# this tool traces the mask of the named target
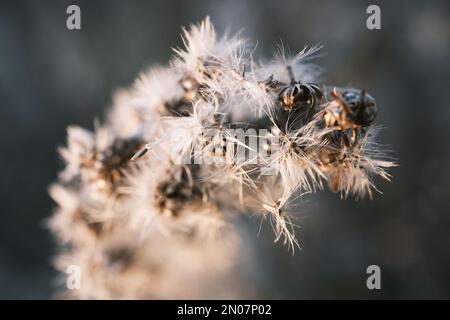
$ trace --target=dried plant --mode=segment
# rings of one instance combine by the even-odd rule
[[[371,197],[375,187],[372,178],[377,175],[389,181],[390,176],[385,170],[395,164],[385,158],[381,146],[373,140],[378,129],[374,125],[376,110],[375,100],[365,91],[351,88],[325,87],[314,82],[321,69],[309,62],[319,47],[306,48],[291,58],[281,45],[275,57],[271,62],[255,62],[248,41],[238,36],[218,38],[210,21],[207,17],[202,23],[183,31],[184,48],[175,49],[175,56],[168,67],[155,68],[141,75],[131,89],[117,92],[114,98],[114,105],[105,124],[96,126],[95,133],[76,127],[69,127],[67,147],[61,148],[60,153],[66,164],[57,183],[50,187],[50,194],[59,206],[49,224],[65,248],[55,264],[63,271],[71,264],[79,265],[83,270],[82,287],[68,294],[77,298],[156,298],[207,297],[208,290],[221,289],[225,294],[240,245],[239,238],[229,221],[233,214],[251,212],[269,218],[275,232],[275,241],[282,240],[293,250],[298,243],[294,235],[293,212],[289,210],[300,196],[328,188],[342,196]]]

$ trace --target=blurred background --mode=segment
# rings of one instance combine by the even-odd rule
[[[210,15],[219,32],[242,30],[244,36],[258,41],[257,57],[270,57],[280,39],[295,53],[306,44],[323,44],[325,54],[314,62],[325,68],[323,79],[328,85],[351,85],[367,89],[377,100],[379,108],[378,122],[385,126],[380,138],[381,143],[389,145],[400,166],[392,170],[393,182],[376,181],[383,195],[376,194],[373,201],[340,200],[340,196],[327,192],[307,198],[297,213],[301,230],[296,230],[303,248],[294,256],[280,244],[273,244],[273,234],[267,223],[258,237],[259,218],[243,218],[238,222],[254,254],[255,272],[249,281],[258,281],[258,298],[388,298],[450,298],[450,107],[447,99],[450,80],[450,3],[446,1],[289,1],[252,0],[230,1],[120,1],[116,0],[62,1],[0,1],[0,7],[0,224],[0,298],[51,298],[56,286],[51,261],[57,252],[55,242],[45,227],[45,220],[51,215],[53,206],[46,189],[63,166],[56,153],[57,146],[65,143],[67,125],[75,124],[92,129],[95,117],[103,120],[115,89],[130,86],[140,71],[149,66],[167,63],[172,53],[170,48],[181,45],[180,28]],[[82,31],[71,31],[66,28],[66,9],[69,4],[79,4],[82,15]],[[366,268],[373,263],[381,267],[381,290],[367,290],[366,285]],[[366,9],[372,3],[381,7],[381,30],[368,30]]]

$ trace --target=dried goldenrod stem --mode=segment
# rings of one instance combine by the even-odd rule
[[[276,234],[275,241],[282,239],[293,249],[298,243],[294,234],[291,205],[301,195],[324,189],[325,185],[345,196],[372,196],[374,174],[389,179],[386,169],[395,164],[386,160],[380,146],[374,142],[376,106],[374,99],[364,91],[351,88],[334,88],[330,91],[314,81],[319,69],[306,61],[320,48],[305,49],[291,59],[281,47],[273,62],[257,63],[253,60],[247,40],[238,37],[218,38],[208,17],[201,24],[184,31],[184,49],[175,49],[176,54],[168,68],[155,68],[141,75],[131,89],[118,92],[106,123],[92,132],[76,127],[68,128],[68,145],[59,151],[67,165],[59,179],[49,190],[59,207],[49,224],[66,249],[57,260],[57,266],[63,270],[72,263],[81,266],[85,277],[81,289],[71,294],[79,298],[146,298],[203,297],[206,286],[198,286],[198,279],[230,274],[239,244],[238,237],[227,222],[233,213],[253,211],[270,218]]]

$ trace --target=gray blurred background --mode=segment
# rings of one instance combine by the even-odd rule
[[[210,15],[218,30],[243,31],[243,35],[258,41],[257,55],[269,57],[280,39],[294,52],[303,48],[304,44],[323,44],[326,55],[315,61],[326,69],[323,79],[329,84],[364,87],[377,99],[379,110],[378,122],[386,127],[379,140],[389,145],[401,166],[391,171],[394,177],[393,183],[377,182],[384,195],[375,195],[374,201],[340,201],[339,196],[328,192],[307,198],[298,213],[300,228],[298,233],[303,249],[293,257],[282,244],[272,244],[273,235],[268,224],[257,238],[259,219],[242,218],[246,238],[254,248],[256,274],[248,281],[257,281],[261,298],[450,298],[450,107],[448,102],[450,37],[450,10],[448,1],[275,1],[263,0],[219,1],[8,1],[1,0],[0,8],[0,298],[51,298],[55,288],[54,273],[50,261],[57,251],[52,237],[44,227],[44,220],[51,215],[53,204],[47,194],[47,187],[62,166],[56,153],[56,147],[65,143],[65,128],[72,123],[93,129],[93,118],[103,119],[115,89],[130,85],[139,72],[150,65],[167,63],[171,54],[171,47],[181,45],[180,28]],[[69,4],[80,5],[82,13],[82,31],[66,30],[66,9]],[[380,265],[382,273],[382,290],[370,291],[366,288],[366,267],[372,264]],[[381,8],[382,31],[372,31],[365,28],[368,4],[378,4]]]

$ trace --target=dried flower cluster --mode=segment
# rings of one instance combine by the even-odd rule
[[[291,58],[281,47],[273,62],[254,62],[248,41],[238,36],[218,38],[208,17],[201,24],[184,31],[184,48],[175,50],[175,57],[167,68],[155,68],[141,75],[131,89],[118,92],[114,98],[114,105],[105,124],[96,126],[95,133],[75,126],[68,129],[68,145],[59,151],[66,164],[57,183],[50,187],[50,194],[59,206],[49,224],[66,249],[57,259],[57,266],[64,271],[70,265],[79,265],[83,271],[81,290],[70,292],[77,298],[152,298],[201,297],[210,284],[207,279],[212,276],[224,291],[227,281],[216,280],[232,270],[240,240],[227,222],[233,213],[254,212],[270,219],[276,235],[293,249],[297,243],[289,210],[295,200],[301,196],[323,189],[327,186],[344,197],[372,195],[374,174],[389,179],[386,168],[395,165],[387,160],[374,140],[377,130],[373,125],[376,114],[375,99],[360,89],[326,87],[313,82],[320,72],[319,68],[309,63],[310,58],[320,48],[305,49]]]

